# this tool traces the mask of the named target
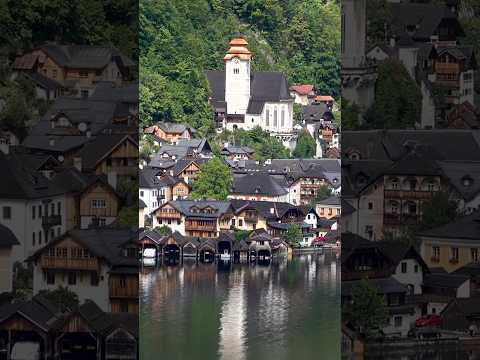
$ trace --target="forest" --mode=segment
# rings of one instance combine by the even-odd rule
[[[6,0],[0,2],[0,39],[2,52],[6,51],[11,54],[34,47],[48,41],[55,41],[66,44],[113,45],[132,58],[138,58],[138,11],[137,0],[91,0],[73,1],[51,0]]]
[[[213,114],[208,102],[209,92],[205,69],[223,69],[223,58],[231,38],[238,35],[244,36],[249,43],[249,49],[253,53],[252,66],[254,70],[280,71],[285,73],[289,83],[307,83],[314,84],[318,92],[338,97],[340,82],[340,6],[338,0],[198,0],[193,2],[184,0],[141,0],[140,5],[140,115],[141,127],[157,121],[185,122],[196,128],[201,135],[210,134],[213,127]]]

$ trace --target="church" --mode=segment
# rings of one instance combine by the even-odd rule
[[[225,70],[206,70],[211,92],[210,101],[215,111],[215,116],[218,127],[230,130],[239,129],[248,130],[258,126],[285,141],[292,136],[293,128],[293,106],[294,100],[290,94],[287,79],[281,72],[251,71],[251,63],[252,53],[247,49],[248,42],[242,38],[235,38],[229,42],[230,48],[224,57],[225,63]]]

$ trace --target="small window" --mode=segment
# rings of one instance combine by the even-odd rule
[[[88,76],[88,71],[79,71],[79,76],[82,78],[87,78]]]
[[[52,271],[47,271],[46,274],[46,280],[47,284],[51,285],[55,284],[55,273]]]
[[[394,326],[396,327],[400,327],[402,326],[402,322],[403,318],[400,316],[395,316],[394,319]]]
[[[3,209],[3,219],[11,219],[12,215],[12,211],[10,206],[4,206]]]
[[[36,217],[36,206],[32,206],[32,219],[34,220]]]
[[[36,243],[36,234],[34,231],[32,234],[32,246],[35,247]]]
[[[374,203],[370,202],[368,204],[368,209],[371,210],[373,209],[373,204]]]
[[[414,267],[414,272],[417,273],[419,272],[419,267],[420,266],[416,265]]]
[[[243,219],[239,219],[239,225],[240,227],[243,226]]]
[[[71,285],[76,285],[77,280],[76,276],[76,272],[69,272],[68,275],[68,284]]]
[[[91,286],[98,286],[99,282],[99,280],[98,273],[96,272],[92,272],[91,275],[90,280]]]
[[[407,264],[406,262],[402,262],[401,265],[401,272],[403,273],[407,273]]]

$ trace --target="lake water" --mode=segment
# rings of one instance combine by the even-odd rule
[[[340,359],[340,267],[337,253],[328,252],[294,256],[290,259],[275,259],[268,266],[222,263],[204,264],[189,260],[180,265],[171,266],[161,265],[155,268],[143,268],[140,283],[140,360],[172,360],[304,360],[317,359],[321,360]]]

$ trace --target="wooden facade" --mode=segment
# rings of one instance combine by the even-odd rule
[[[95,166],[95,174],[107,174],[110,172],[114,172],[118,175],[123,176],[137,176],[138,172],[138,146],[131,138],[127,137],[113,149]]]
[[[80,216],[109,217],[115,217],[118,215],[119,199],[118,197],[110,187],[100,182],[96,182],[82,193],[80,199]],[[104,202],[105,206],[102,206]]]

